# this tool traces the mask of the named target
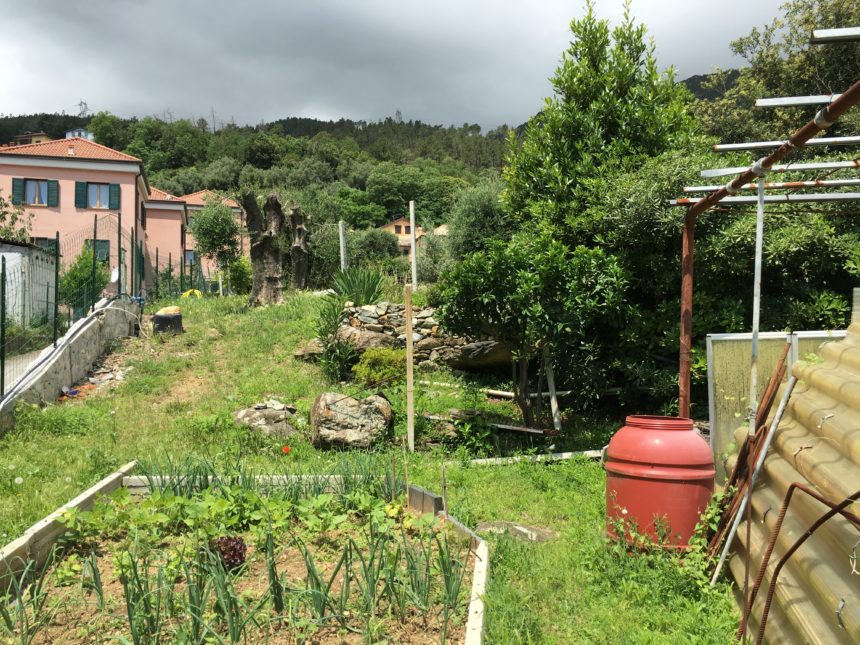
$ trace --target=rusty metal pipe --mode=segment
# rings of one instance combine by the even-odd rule
[[[833,503],[803,483],[793,482],[789,487],[785,495],[775,524],[771,532],[761,564],[749,597],[749,603],[744,612],[740,626],[735,635],[736,640],[740,640],[745,634],[751,610],[761,586],[784,520],[795,490],[800,490],[830,508],[834,507]],[[850,521],[860,526],[860,517],[844,509],[840,514]],[[748,554],[750,549],[748,541],[747,546]]]
[[[836,504],[822,499],[818,499],[830,508],[826,513],[813,523],[801,537],[797,539],[780,559],[775,568],[769,585],[756,640],[756,645],[760,644],[763,640],[769,612],[775,592],[779,574],[792,555],[825,523],[835,515],[840,514],[844,516],[856,526],[860,526],[860,519],[850,512],[846,514],[845,508],[855,502],[860,496],[860,490]]]
[[[803,145],[812,137],[828,128],[849,109],[860,102],[860,81],[857,81],[833,102],[821,109],[815,117],[799,129],[785,142],[773,152],[742,173],[728,184],[706,196],[691,206],[685,215],[682,251],[682,271],[679,366],[679,417],[689,417],[690,413],[693,283],[694,238],[696,217],[717,204],[723,198],[738,191],[746,184],[759,178],[754,168],[766,172],[776,162],[781,160]]]

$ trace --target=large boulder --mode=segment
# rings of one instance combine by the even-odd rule
[[[335,392],[327,392],[318,396],[313,405],[310,412],[311,440],[314,445],[360,448],[369,448],[379,436],[387,433],[391,425],[393,413],[390,403],[381,396],[373,395],[361,400]]]
[[[510,350],[502,343],[492,340],[484,340],[466,343],[460,346],[439,348],[433,352],[438,355],[431,357],[440,361],[455,369],[469,370],[499,368],[509,366],[512,358]]]
[[[300,360],[314,361],[320,358],[325,352],[322,342],[318,338],[314,338],[305,345],[295,350],[294,357]]]
[[[286,439],[297,431],[288,420],[295,414],[295,408],[284,404],[272,398],[265,402],[259,403],[252,407],[238,410],[234,414],[234,422],[239,425],[243,425],[253,430],[268,436]]]
[[[370,348],[398,348],[400,345],[397,339],[387,334],[375,331],[370,331],[363,327],[341,326],[338,330],[338,337],[342,340],[349,342],[360,352]]]

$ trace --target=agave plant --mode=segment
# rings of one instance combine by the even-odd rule
[[[369,269],[351,268],[336,275],[333,280],[332,289],[345,300],[350,301],[356,306],[360,306],[377,303],[382,298],[383,278],[381,273]]]

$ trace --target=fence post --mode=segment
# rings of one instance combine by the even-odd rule
[[[5,396],[5,379],[6,357],[6,259],[4,255],[0,264],[0,396]]]
[[[413,360],[412,289],[411,285],[407,283],[405,286],[405,312],[404,310],[406,325],[406,396],[407,418],[407,436],[409,451],[414,453],[415,445],[414,412],[414,389]]]
[[[410,238],[411,264],[412,282],[412,289],[416,291],[418,287],[417,264],[417,251],[415,213],[415,201],[409,200]]]
[[[168,296],[173,296],[172,288],[173,284],[172,267],[172,252],[169,252],[168,261]]]
[[[122,242],[121,219],[121,213],[117,213],[117,219],[118,223],[117,230],[117,297],[122,296],[122,259],[121,255],[122,251]]]
[[[54,291],[53,314],[53,345],[56,347],[58,336],[59,290],[60,256],[60,236],[58,230],[55,235],[55,252]]]
[[[129,274],[130,294],[133,298],[137,292],[135,288],[135,269],[137,250],[135,239],[135,227],[132,225],[130,236],[130,252],[131,256]]]
[[[347,263],[346,230],[344,220],[340,220],[338,225],[339,233],[340,264],[341,271],[344,272],[347,270]]]
[[[184,281],[185,263],[185,259],[184,255],[180,257],[180,261],[179,265],[180,265],[179,287],[180,294],[184,292]]]
[[[156,301],[159,297],[159,252],[156,246],[155,253],[154,281],[154,287],[155,297]]]
[[[94,214],[93,236],[92,241],[92,246],[91,248],[93,256],[91,277],[91,281],[90,285],[92,290],[91,299],[92,304],[91,307],[93,311],[95,310],[96,298],[96,292],[95,288],[97,264],[96,248],[97,230],[97,219],[98,215]]]

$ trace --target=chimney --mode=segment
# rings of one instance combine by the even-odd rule
[[[75,156],[75,150],[74,145],[70,144],[68,145],[67,154],[69,156]]]

